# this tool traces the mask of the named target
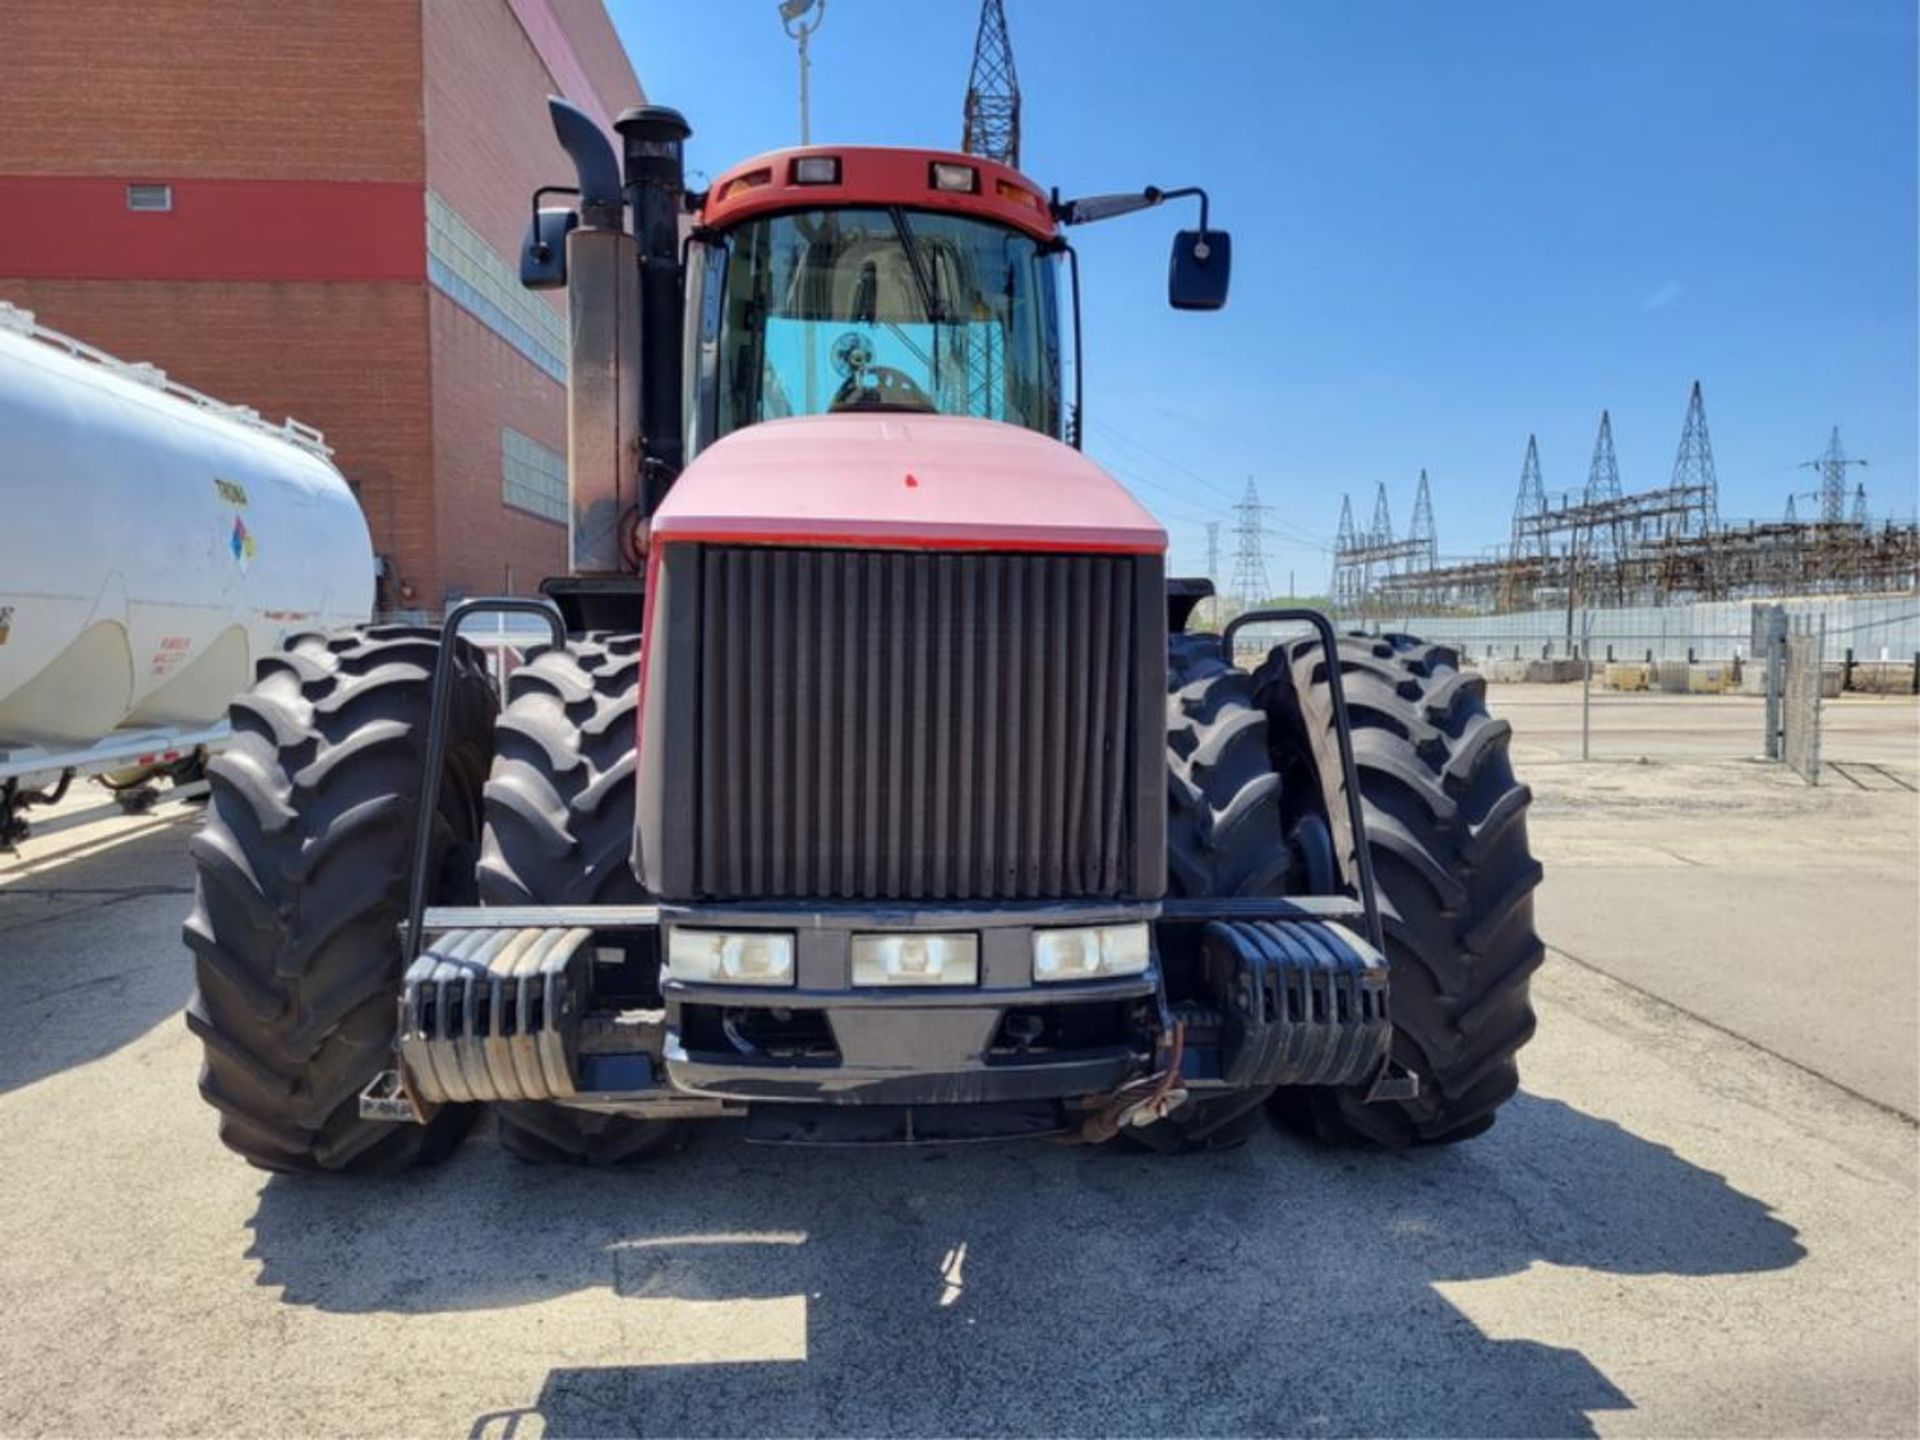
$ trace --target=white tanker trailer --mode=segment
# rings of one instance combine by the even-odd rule
[[[30,313],[0,301],[0,847],[25,834],[19,811],[60,797],[76,774],[97,774],[119,789],[160,774],[179,775],[227,737],[227,703],[252,681],[256,662],[294,632],[366,622],[374,599],[374,562],[365,518],[318,432],[290,420],[278,425],[175,384],[154,367],[123,362],[35,322]]]

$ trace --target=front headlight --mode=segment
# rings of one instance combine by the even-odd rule
[[[965,986],[979,983],[978,936],[970,933],[940,934],[904,932],[889,934],[856,934],[852,940],[852,981],[855,986]]]
[[[758,986],[792,986],[795,982],[795,942],[792,933],[755,931],[739,932],[699,930],[674,926],[669,930],[667,970],[670,978],[681,982]]]
[[[1043,929],[1033,932],[1033,982],[1052,983],[1117,977],[1145,973],[1151,961],[1150,925],[1144,922],[1108,926]]]

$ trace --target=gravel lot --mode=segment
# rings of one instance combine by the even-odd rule
[[[1488,1136],[1452,1150],[1399,1157],[1316,1151],[1271,1134],[1229,1156],[1176,1160],[1039,1145],[883,1153],[763,1151],[716,1127],[682,1156],[643,1170],[591,1175],[515,1166],[483,1130],[443,1169],[376,1184],[270,1180],[224,1153],[192,1088],[198,1050],[178,1018],[190,985],[179,939],[192,812],[171,805],[146,818],[56,819],[0,872],[0,1137],[0,1433],[406,1434],[491,1437],[625,1433],[957,1433],[1914,1434],[1919,1427],[1912,1041],[1916,840],[1911,799],[1795,789],[1756,765],[1562,765],[1566,702],[1517,695],[1523,769],[1542,796],[1534,830],[1550,871],[1540,915],[1555,953],[1536,984],[1541,1036],[1524,1055],[1527,1089]],[[1894,756],[1913,711],[1889,706],[1872,743]]]

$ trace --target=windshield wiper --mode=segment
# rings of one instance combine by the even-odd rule
[[[893,206],[888,211],[898,240],[907,258],[911,272],[929,322],[936,325],[946,323],[946,317],[937,303],[933,288],[915,237],[901,207]]]

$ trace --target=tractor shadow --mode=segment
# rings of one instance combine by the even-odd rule
[[[1487,1137],[1454,1150],[1403,1156],[1318,1151],[1268,1136],[1231,1155],[1180,1159],[1033,1144],[955,1151],[811,1152],[758,1149],[716,1130],[683,1155],[635,1172],[599,1173],[519,1168],[482,1140],[437,1174],[363,1187],[275,1180],[263,1187],[250,1254],[286,1302],[331,1312],[416,1314],[499,1309],[592,1290],[606,1291],[604,1328],[593,1337],[529,1329],[528,1340],[603,1358],[642,1350],[657,1363],[556,1365],[522,1407],[476,1416],[474,1440],[605,1434],[1304,1433],[1595,1434],[1590,1414],[1633,1405],[1579,1350],[1484,1335],[1435,1285],[1513,1274],[1537,1262],[1629,1275],[1716,1276],[1788,1268],[1804,1254],[1793,1230],[1760,1202],[1664,1148],[1557,1101],[1522,1095]]]
[[[179,935],[191,901],[193,877],[185,846],[202,819],[198,808],[170,805],[151,815],[113,820],[105,825],[35,834],[17,854],[0,854],[0,973],[9,1001],[0,1011],[0,1094],[105,1056],[136,1039],[182,1009],[192,989],[191,962]]]

